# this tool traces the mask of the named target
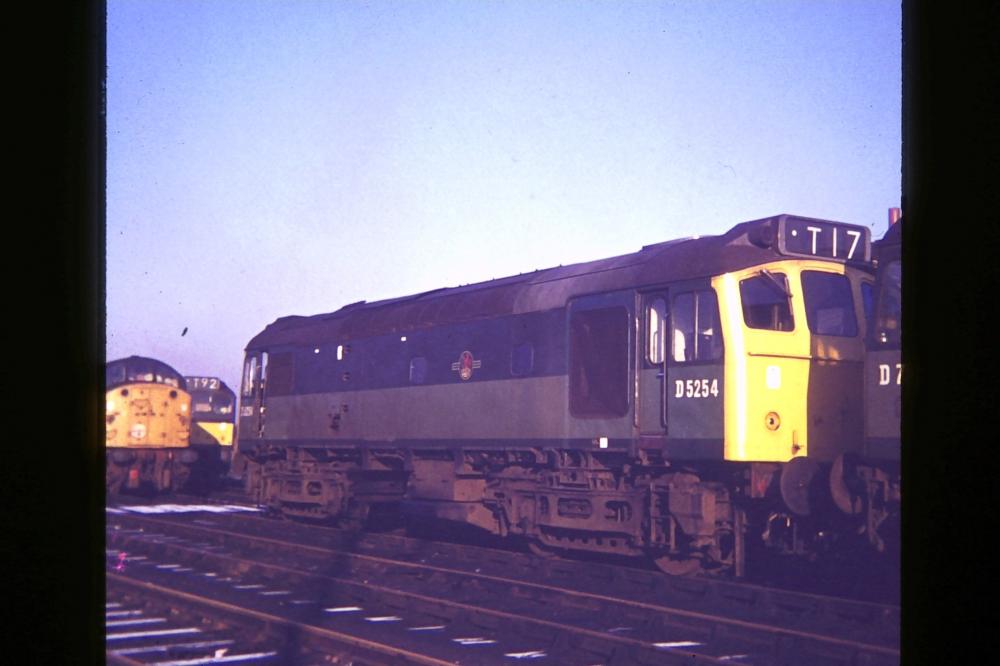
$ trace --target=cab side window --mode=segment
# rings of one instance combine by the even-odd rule
[[[899,345],[901,336],[901,264],[900,260],[894,260],[887,265],[881,277],[881,286],[879,294],[878,309],[876,316],[876,326],[877,342],[889,345]]]
[[[254,384],[257,374],[257,356],[251,356],[245,362],[242,386],[242,394],[245,398],[253,395]]]
[[[711,290],[700,290],[678,294],[673,298],[671,310],[672,327],[672,360],[677,363],[713,361],[722,358],[723,348],[716,293]]]
[[[668,326],[666,300],[658,297],[647,306],[647,360],[653,364],[661,364],[665,358],[665,347],[666,333]]]

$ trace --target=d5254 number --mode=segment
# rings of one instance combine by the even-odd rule
[[[685,380],[674,380],[675,388],[675,398],[705,398],[711,396],[717,397],[719,394],[718,383],[718,379],[689,379]]]

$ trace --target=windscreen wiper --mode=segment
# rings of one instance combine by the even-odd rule
[[[761,269],[760,274],[768,278],[769,284],[777,290],[781,294],[787,298],[791,299],[791,294],[787,287],[785,282],[777,277],[767,269]]]

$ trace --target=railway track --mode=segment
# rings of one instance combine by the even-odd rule
[[[287,614],[276,614],[245,605],[240,605],[144,580],[109,572],[106,610],[107,640],[107,664],[155,664],[159,666],[191,666],[210,663],[305,664],[351,663],[356,664],[419,664],[435,666],[448,663],[403,651],[297,620]]]
[[[886,558],[865,559],[863,551],[853,555],[861,557],[853,560],[831,559],[808,563],[786,558],[776,558],[755,569],[739,584],[727,587],[725,579],[697,578],[708,582],[710,596],[716,592],[740,595],[748,589],[748,582],[761,588],[754,597],[767,597],[785,592],[814,594],[819,605],[826,605],[824,599],[867,601],[883,607],[898,607],[900,597],[899,561]],[[444,547],[446,541],[457,542],[456,549],[460,550],[464,544],[489,542],[490,547],[512,553],[517,559],[527,546],[512,539],[497,538],[472,531],[440,526],[432,530],[424,530],[425,536]],[[662,572],[649,566],[643,569],[641,562],[564,552],[548,556],[563,558],[575,568],[594,565],[594,571],[601,570],[601,565],[594,560],[609,562],[613,567],[635,570],[635,575],[643,579],[642,587],[656,588],[664,580],[678,580],[663,576]],[[230,482],[228,486],[205,495],[191,495],[179,494],[166,497],[181,504],[200,504],[245,505],[250,501],[242,488]],[[407,548],[410,542],[379,533],[388,529],[386,524],[375,527],[366,543],[373,546],[380,540],[387,541],[387,546]],[[520,557],[517,561],[531,568],[537,567],[537,559]],[[891,613],[892,630],[898,635],[898,611]],[[155,504],[165,500],[161,498],[147,498],[146,503]],[[285,520],[281,516],[268,515],[272,519]],[[608,577],[606,573],[596,575],[600,579]],[[418,539],[415,543],[422,544],[428,539]]]
[[[898,608],[797,594],[717,581],[681,579],[621,567],[539,559],[533,556],[383,534],[360,534],[295,523],[280,523],[251,515],[222,513],[143,515],[133,509],[108,515],[109,585],[136,585],[160,595],[175,594],[178,604],[199,604],[231,618],[239,608],[271,627],[285,627],[264,646],[250,645],[246,654],[276,653],[263,658],[280,663],[333,663],[318,654],[351,655],[368,663],[514,663],[524,659],[564,664],[675,663],[830,664],[898,664]],[[324,647],[288,642],[288,634],[331,642]],[[353,647],[344,636],[364,643]]]

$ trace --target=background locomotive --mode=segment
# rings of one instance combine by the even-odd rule
[[[899,218],[899,209],[890,209],[890,227],[883,238],[873,245],[873,255],[877,263],[876,282],[872,317],[867,331],[864,388],[865,408],[865,446],[862,454],[846,453],[838,457],[831,471],[831,493],[838,508],[851,519],[856,532],[865,536],[868,543],[878,551],[898,557],[900,544],[901,478],[901,387],[903,368],[901,353],[902,316],[901,303],[902,222]]]
[[[869,231],[864,227],[785,214],[735,225],[728,233],[649,245],[632,254],[373,303],[357,302],[328,315],[280,317],[247,344],[241,395],[238,448],[247,457],[246,488],[258,501],[287,514],[357,520],[379,507],[399,507],[410,516],[462,521],[500,535],[522,535],[540,550],[567,549],[633,556],[650,555],[666,572],[704,570],[743,572],[748,547],[802,553],[822,547],[836,511],[829,471],[841,453],[861,453],[864,443],[862,393],[866,312],[873,285]]]
[[[234,391],[218,377],[189,376],[184,379],[191,398],[191,419],[190,446],[198,455],[198,462],[194,470],[194,476],[191,480],[204,489],[210,489],[216,486],[229,468],[234,437],[236,395]]]
[[[191,398],[185,388],[184,378],[170,366],[158,360],[139,356],[131,356],[106,363],[106,490],[114,495],[124,488],[133,489],[145,488],[160,491],[174,490],[183,486],[198,455],[190,447]]]

